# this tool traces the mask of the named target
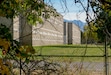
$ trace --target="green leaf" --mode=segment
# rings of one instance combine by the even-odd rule
[[[40,24],[44,23],[43,22],[43,21],[41,17],[37,17],[39,18],[37,19]]]
[[[29,56],[24,52],[22,52],[20,53],[23,58],[25,58]]]
[[[30,61],[27,57],[25,61],[27,63],[27,65]]]
[[[37,19],[37,15],[35,14],[29,14],[27,18],[29,24],[33,25],[36,24]]]

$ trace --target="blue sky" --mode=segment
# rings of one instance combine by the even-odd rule
[[[79,3],[75,4],[75,0],[45,0],[47,4],[49,4],[54,7],[57,11],[63,15],[64,19],[71,20],[80,20],[84,22],[85,22],[86,14],[82,7]],[[86,1],[88,0],[80,0],[82,1],[84,6],[86,6]],[[65,4],[66,4],[66,5],[65,6]]]

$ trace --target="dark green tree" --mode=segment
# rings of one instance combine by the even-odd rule
[[[90,26],[90,22],[93,21],[95,26],[97,27],[97,31],[96,31],[98,35],[98,38],[101,40],[99,41],[104,41],[106,36],[109,42],[111,41],[111,30],[110,32],[111,28],[111,0],[87,0],[87,6],[85,7],[82,2],[81,0],[75,0],[76,3],[80,3],[83,7],[85,11],[87,16],[86,20],[88,24],[88,26]],[[91,16],[89,12],[93,12],[93,16],[94,14],[93,19]]]
[[[97,27],[95,26],[93,22],[88,23],[91,25],[86,25],[84,26],[84,30],[83,35],[86,41],[86,43],[88,43],[92,44],[98,42],[98,40],[99,40],[97,36],[97,32],[95,31],[97,31]]]
[[[111,5],[110,7],[111,1],[109,0],[98,0],[98,2],[93,2],[91,3],[90,1],[91,7],[92,5],[93,12],[94,12],[96,17],[95,18],[95,26],[99,29],[97,30],[98,36],[98,38],[100,38],[102,42],[103,40],[104,42],[106,35],[109,43],[111,42],[111,30],[110,32],[111,28]]]

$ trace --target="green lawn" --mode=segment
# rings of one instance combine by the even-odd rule
[[[83,55],[90,56],[100,56],[104,55],[104,47],[101,45],[51,45],[49,46],[38,46],[34,47],[36,50],[36,54],[41,55],[61,55],[76,56],[85,56]],[[65,61],[72,59],[70,60],[82,61],[80,60],[89,61],[104,61],[104,57],[52,57],[52,59],[61,60],[67,60]],[[108,47],[108,54],[111,55],[111,51]]]

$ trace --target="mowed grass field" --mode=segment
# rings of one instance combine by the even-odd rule
[[[34,47],[36,51],[36,54],[39,55],[54,55],[57,57],[49,57],[52,58],[53,60],[57,60],[61,61],[59,60],[65,61],[69,60],[78,61],[82,61],[80,60],[85,61],[92,61],[96,62],[97,60],[97,62],[104,61],[104,57],[92,57],[95,56],[103,56],[105,53],[105,49],[103,45],[50,45],[46,46],[36,46]],[[109,57],[111,54],[111,50],[109,47],[108,49],[108,53]],[[93,56],[91,57],[73,57],[74,56]],[[110,61],[110,56],[109,59]],[[63,58],[62,56],[63,54]],[[70,57],[71,55],[72,57]],[[65,56],[67,57],[64,57]]]

